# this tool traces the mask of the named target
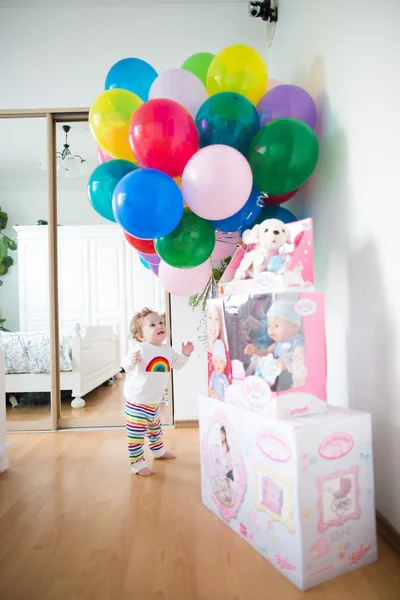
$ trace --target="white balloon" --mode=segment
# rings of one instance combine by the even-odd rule
[[[182,69],[171,69],[160,74],[154,81],[149,92],[149,99],[164,98],[175,101],[180,104],[195,118],[199,109],[208,98],[208,94],[204,85],[193,73]]]

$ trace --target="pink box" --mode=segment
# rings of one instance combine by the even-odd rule
[[[246,252],[254,249],[254,245],[247,248],[239,247],[232,259],[219,283],[219,291],[221,295],[241,294],[291,290],[296,291],[304,290],[312,291],[314,283],[313,254],[313,228],[312,219],[306,219],[285,225],[289,232],[291,242],[284,245],[280,250],[279,255],[282,259],[282,272],[277,273],[266,271],[254,279],[235,280],[235,274]]]
[[[225,297],[207,301],[208,383],[208,395],[214,398],[268,417],[280,419],[321,413],[327,411],[326,380],[326,356],[324,314],[324,294],[311,292],[279,293],[223,296]]]
[[[377,544],[375,524],[374,486],[370,414],[331,407],[326,413],[309,417],[278,421],[199,395],[199,410],[202,498],[203,504],[207,507],[294,584],[304,590],[373,562],[377,557]]]

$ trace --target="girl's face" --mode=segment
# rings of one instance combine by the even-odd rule
[[[208,340],[211,345],[220,337],[221,329],[221,323],[219,311],[217,307],[211,306],[208,311],[207,320],[207,328]]]
[[[162,317],[156,313],[151,313],[143,318],[141,330],[142,330],[142,335],[141,340],[153,345],[161,345],[164,341],[166,337],[167,333],[166,327],[164,321]]]
[[[223,431],[219,432],[221,433],[221,441],[223,445],[226,441],[226,435]]]

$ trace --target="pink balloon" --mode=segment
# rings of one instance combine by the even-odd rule
[[[284,82],[280,80],[276,79],[270,79],[268,81],[267,92],[268,92],[277,87],[281,85],[284,85]]]
[[[190,72],[182,69],[171,69],[160,74],[153,82],[149,92],[149,100],[157,98],[164,98],[176,101],[180,104],[195,118],[200,107],[208,98],[206,88],[197,76]]]
[[[216,243],[213,252],[211,256],[211,260],[216,261],[220,261],[225,259],[231,256],[235,252],[237,248],[236,243],[237,238],[239,237],[239,233],[227,233],[217,232],[216,237]]]
[[[188,269],[189,268],[182,269],[173,267],[162,261],[160,263],[158,272],[160,281],[166,290],[171,294],[178,296],[191,296],[202,291],[208,282],[211,276],[211,264],[209,259],[197,267]]]
[[[200,217],[210,220],[218,220],[225,219],[236,213],[243,207],[250,195],[252,189],[253,179],[251,169],[245,157],[238,151],[231,147],[217,144],[208,146],[200,150],[190,159],[185,168],[182,177],[182,191],[184,199],[191,210]]]
[[[98,148],[97,151],[97,156],[99,164],[113,160],[113,157],[112,157],[107,154],[100,148]]]

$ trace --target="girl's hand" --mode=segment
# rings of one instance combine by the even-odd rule
[[[139,350],[132,352],[131,360],[132,364],[135,364],[141,362],[142,360],[141,352]]]
[[[245,347],[244,352],[245,355],[252,356],[255,354],[256,350],[256,349],[253,345],[249,345]]]
[[[192,342],[187,342],[186,344],[182,343],[182,354],[188,357],[192,354],[194,350],[194,346]]]

